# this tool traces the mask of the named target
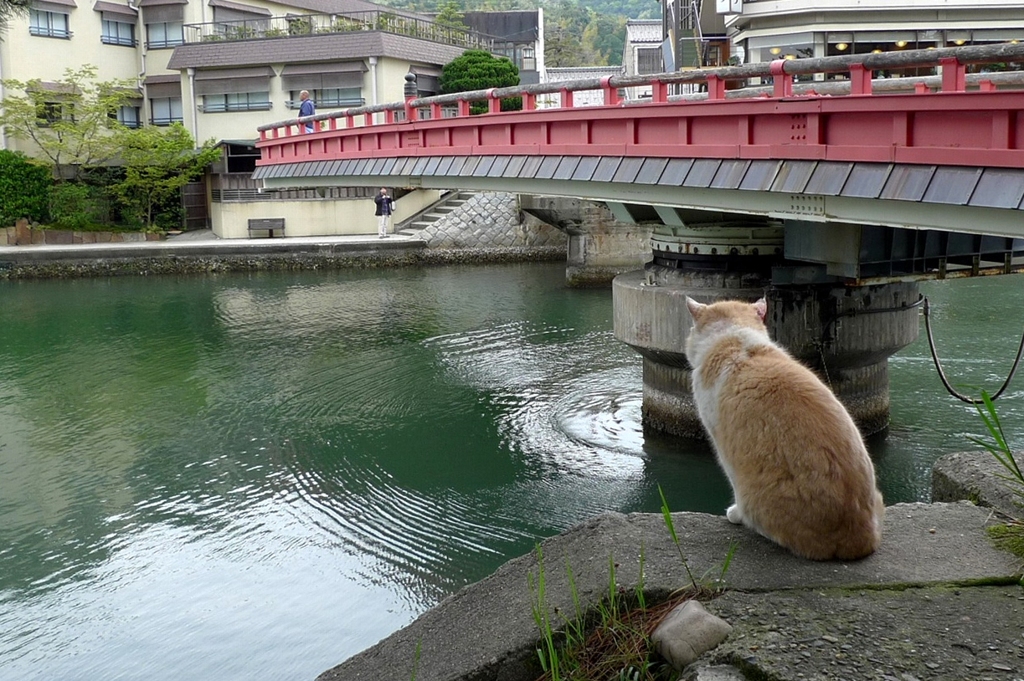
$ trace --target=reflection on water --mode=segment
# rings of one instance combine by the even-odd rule
[[[388,271],[3,283],[0,311],[0,670],[17,679],[308,679],[395,630],[448,594],[531,549],[534,543],[601,511],[658,511],[661,484],[674,510],[723,511],[729,489],[706,446],[643,434],[640,424],[641,374],[639,357],[612,337],[610,291],[565,291],[562,264]],[[872,444],[886,501],[927,499],[931,463],[943,453],[967,448],[967,436],[983,434],[971,408],[944,396],[922,339],[891,360],[893,425],[887,439]],[[1022,327],[1017,289],[1010,278],[928,284],[940,349],[955,381],[995,387],[1009,366]],[[1012,438],[1023,433],[1020,394],[1012,389],[999,405]]]

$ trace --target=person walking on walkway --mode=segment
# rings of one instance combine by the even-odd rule
[[[376,206],[375,216],[378,216],[378,234],[379,238],[388,238],[388,225],[390,217],[393,212],[393,198],[389,196],[386,188],[381,188],[379,193],[374,199]]]
[[[309,92],[303,89],[300,93],[300,100],[299,117],[311,116],[315,114],[315,107],[314,103],[310,98]],[[305,124],[305,128],[306,132],[313,132],[314,126],[312,121],[307,121]]]

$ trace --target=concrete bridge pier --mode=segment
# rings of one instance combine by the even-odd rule
[[[655,251],[656,259],[642,270],[621,274],[613,282],[614,331],[617,338],[637,350],[643,357],[643,421],[645,428],[687,438],[704,438],[691,391],[691,371],[685,356],[685,344],[692,322],[684,302],[687,295],[704,302],[727,298],[755,300],[763,295],[769,300],[767,327],[772,337],[820,375],[848,409],[865,435],[881,432],[889,422],[888,357],[915,340],[918,333],[918,313],[911,305],[919,299],[916,282],[897,282],[863,286],[847,286],[840,284],[772,285],[772,265],[780,262],[778,255],[712,256],[667,260]]]
[[[653,228],[649,225],[619,221],[604,203],[567,198],[521,195],[520,204],[523,211],[568,234],[566,277],[567,286],[575,288],[608,287],[617,275],[643,266],[651,257],[650,239]]]

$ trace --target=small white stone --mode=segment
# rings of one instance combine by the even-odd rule
[[[714,648],[727,638],[732,628],[727,622],[706,611],[698,601],[690,600],[674,609],[653,632],[652,639],[656,650],[679,671],[696,660],[700,655]]]

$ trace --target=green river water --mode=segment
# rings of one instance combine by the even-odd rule
[[[525,265],[0,283],[0,680],[307,680],[377,641],[459,588],[484,577],[540,540],[604,510],[658,512],[660,484],[673,509],[723,513],[730,497],[727,484],[706,447],[645,435],[640,424],[641,358],[612,337],[611,292],[564,289],[564,264]],[[984,433],[973,408],[945,396],[923,338],[891,359],[892,424],[887,438],[871,442],[886,502],[928,500],[931,463],[944,453],[972,448],[967,437]],[[955,383],[994,390],[1008,370],[1024,324],[1019,278],[997,277],[926,284],[940,350]],[[1012,385],[999,406],[1012,444],[1024,442],[1022,391]]]

